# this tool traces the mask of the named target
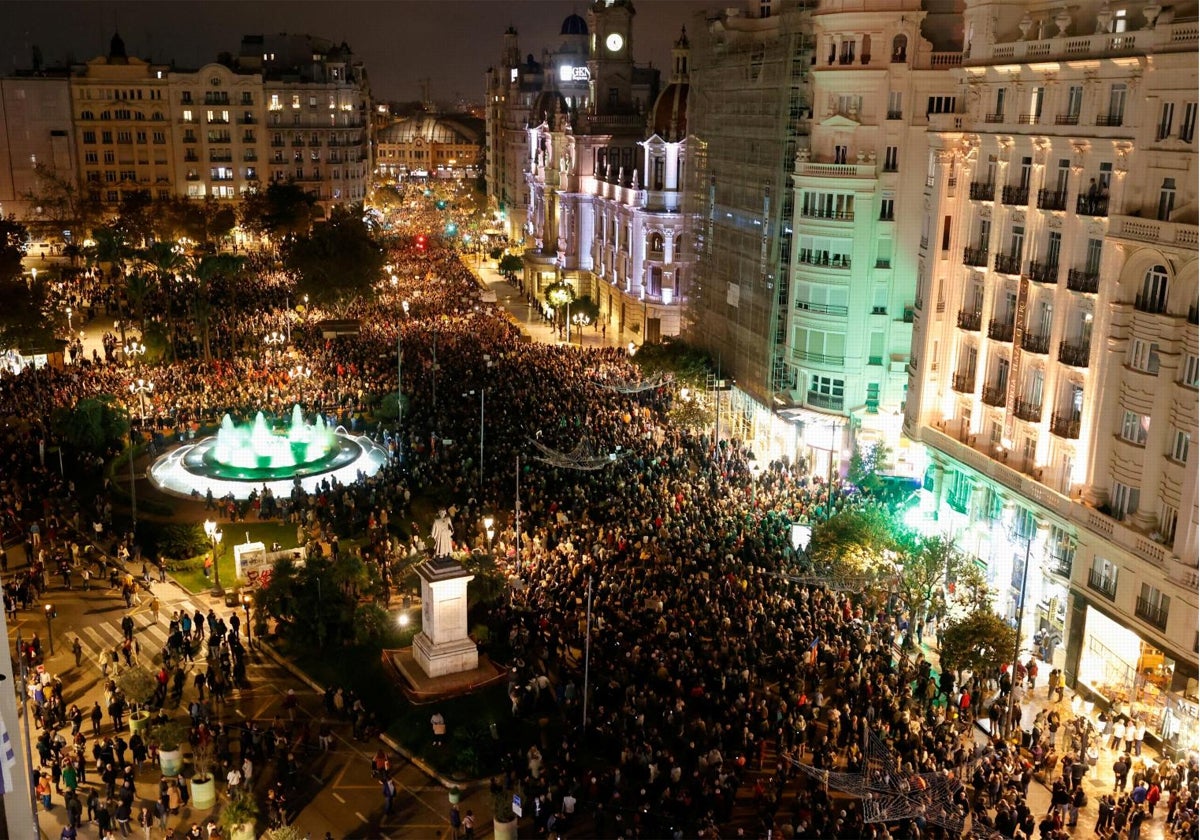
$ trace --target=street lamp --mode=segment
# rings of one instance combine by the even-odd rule
[[[277,350],[282,346],[287,343],[287,336],[283,333],[277,330],[272,330],[263,339],[268,349],[268,355],[271,349]]]
[[[47,624],[50,655],[54,656],[54,643],[52,621],[56,616],[56,611],[52,604],[46,604],[44,608]]]
[[[131,363],[136,364],[145,353],[146,349],[145,344],[136,340],[130,340],[125,343],[124,350]]]
[[[243,593],[240,600],[244,611],[245,619],[246,637],[248,643],[252,641],[251,622],[250,615],[252,599],[251,595]]]
[[[747,462],[751,477],[751,485],[752,509],[756,509],[756,486],[758,476],[761,470],[761,466],[757,460],[754,452],[749,452],[747,458]]]
[[[488,551],[491,552],[495,531],[494,527],[495,521],[493,516],[489,515],[483,518],[483,522],[488,542]]]
[[[583,344],[583,328],[590,324],[590,317],[585,313],[580,312],[573,316],[572,321],[579,327],[578,331],[580,339],[581,347]]]
[[[212,543],[214,583],[211,593],[214,597],[223,597],[224,591],[220,582],[218,548],[223,535],[216,522],[211,520],[204,521],[204,531]]]
[[[139,378],[130,384],[129,389],[130,393],[138,395],[140,406],[141,424],[144,426],[146,420],[145,395],[152,392],[154,388],[154,383],[143,378]]]
[[[69,332],[73,332],[73,310],[71,306],[67,306],[65,309],[66,314],[68,318],[68,328]]]

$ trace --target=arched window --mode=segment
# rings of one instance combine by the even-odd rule
[[[659,233],[655,232],[650,235],[649,240],[649,250],[654,253],[661,253],[664,248],[664,237]]]
[[[893,41],[892,58],[892,63],[898,63],[906,61],[907,39],[906,35],[900,34],[895,37]]]
[[[1157,313],[1165,313],[1168,290],[1168,279],[1166,269],[1161,265],[1156,265],[1145,274],[1142,289],[1135,302],[1136,308],[1144,312]]]

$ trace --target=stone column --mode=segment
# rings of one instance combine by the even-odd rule
[[[422,630],[413,640],[413,656],[419,666],[431,678],[473,670],[478,666],[478,654],[475,642],[469,638],[467,620],[467,584],[474,578],[456,560],[443,557],[427,561],[417,566],[416,571],[421,580],[422,596]]]

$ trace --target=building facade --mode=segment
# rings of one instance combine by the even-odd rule
[[[49,212],[30,205],[29,197],[41,191],[39,171],[66,184],[77,184],[77,167],[69,81],[65,72],[49,73],[38,72],[0,78],[0,216],[11,214],[23,219],[45,218]]]
[[[464,115],[441,115],[430,113],[419,113],[390,122],[377,129],[374,138],[374,162],[376,176],[390,180],[401,180],[407,178],[475,178],[483,165],[485,147],[483,127],[479,119]]]
[[[967,0],[965,49],[953,112],[932,117],[905,432],[928,447],[933,513],[987,568],[1002,610],[1030,637],[1039,631],[1072,686],[1145,717],[1150,732],[1172,745],[1197,743],[1197,498],[1190,444],[1197,434],[1197,389],[1196,20],[1150,5],[1132,11],[1094,3],[1067,10]]]
[[[117,33],[112,38],[108,55],[94,58],[72,70],[70,84],[77,171],[81,180],[81,188],[107,211],[115,211],[123,196],[136,192],[147,192],[155,198],[166,198],[177,193],[173,130],[167,66],[155,65],[127,54],[123,40]]]

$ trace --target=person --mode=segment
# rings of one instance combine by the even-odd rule
[[[472,809],[467,809],[462,822],[463,836],[463,840],[475,840],[475,820]]]
[[[385,800],[385,813],[390,816],[393,812],[394,799],[396,795],[396,786],[391,778],[385,778],[382,782],[382,794]]]
[[[453,840],[459,840],[462,826],[462,816],[457,803],[451,803],[450,810],[449,820],[451,828]]]
[[[433,737],[433,746],[441,746],[446,733],[446,723],[444,718],[440,711],[435,711],[431,718],[431,725]]]
[[[83,648],[80,640],[78,636],[73,639],[71,648],[75,661],[75,666],[76,668],[80,667],[83,655]]]
[[[144,840],[151,840],[151,833],[155,823],[154,815],[150,808],[144,805],[139,811],[138,820],[138,825],[143,829]]]

